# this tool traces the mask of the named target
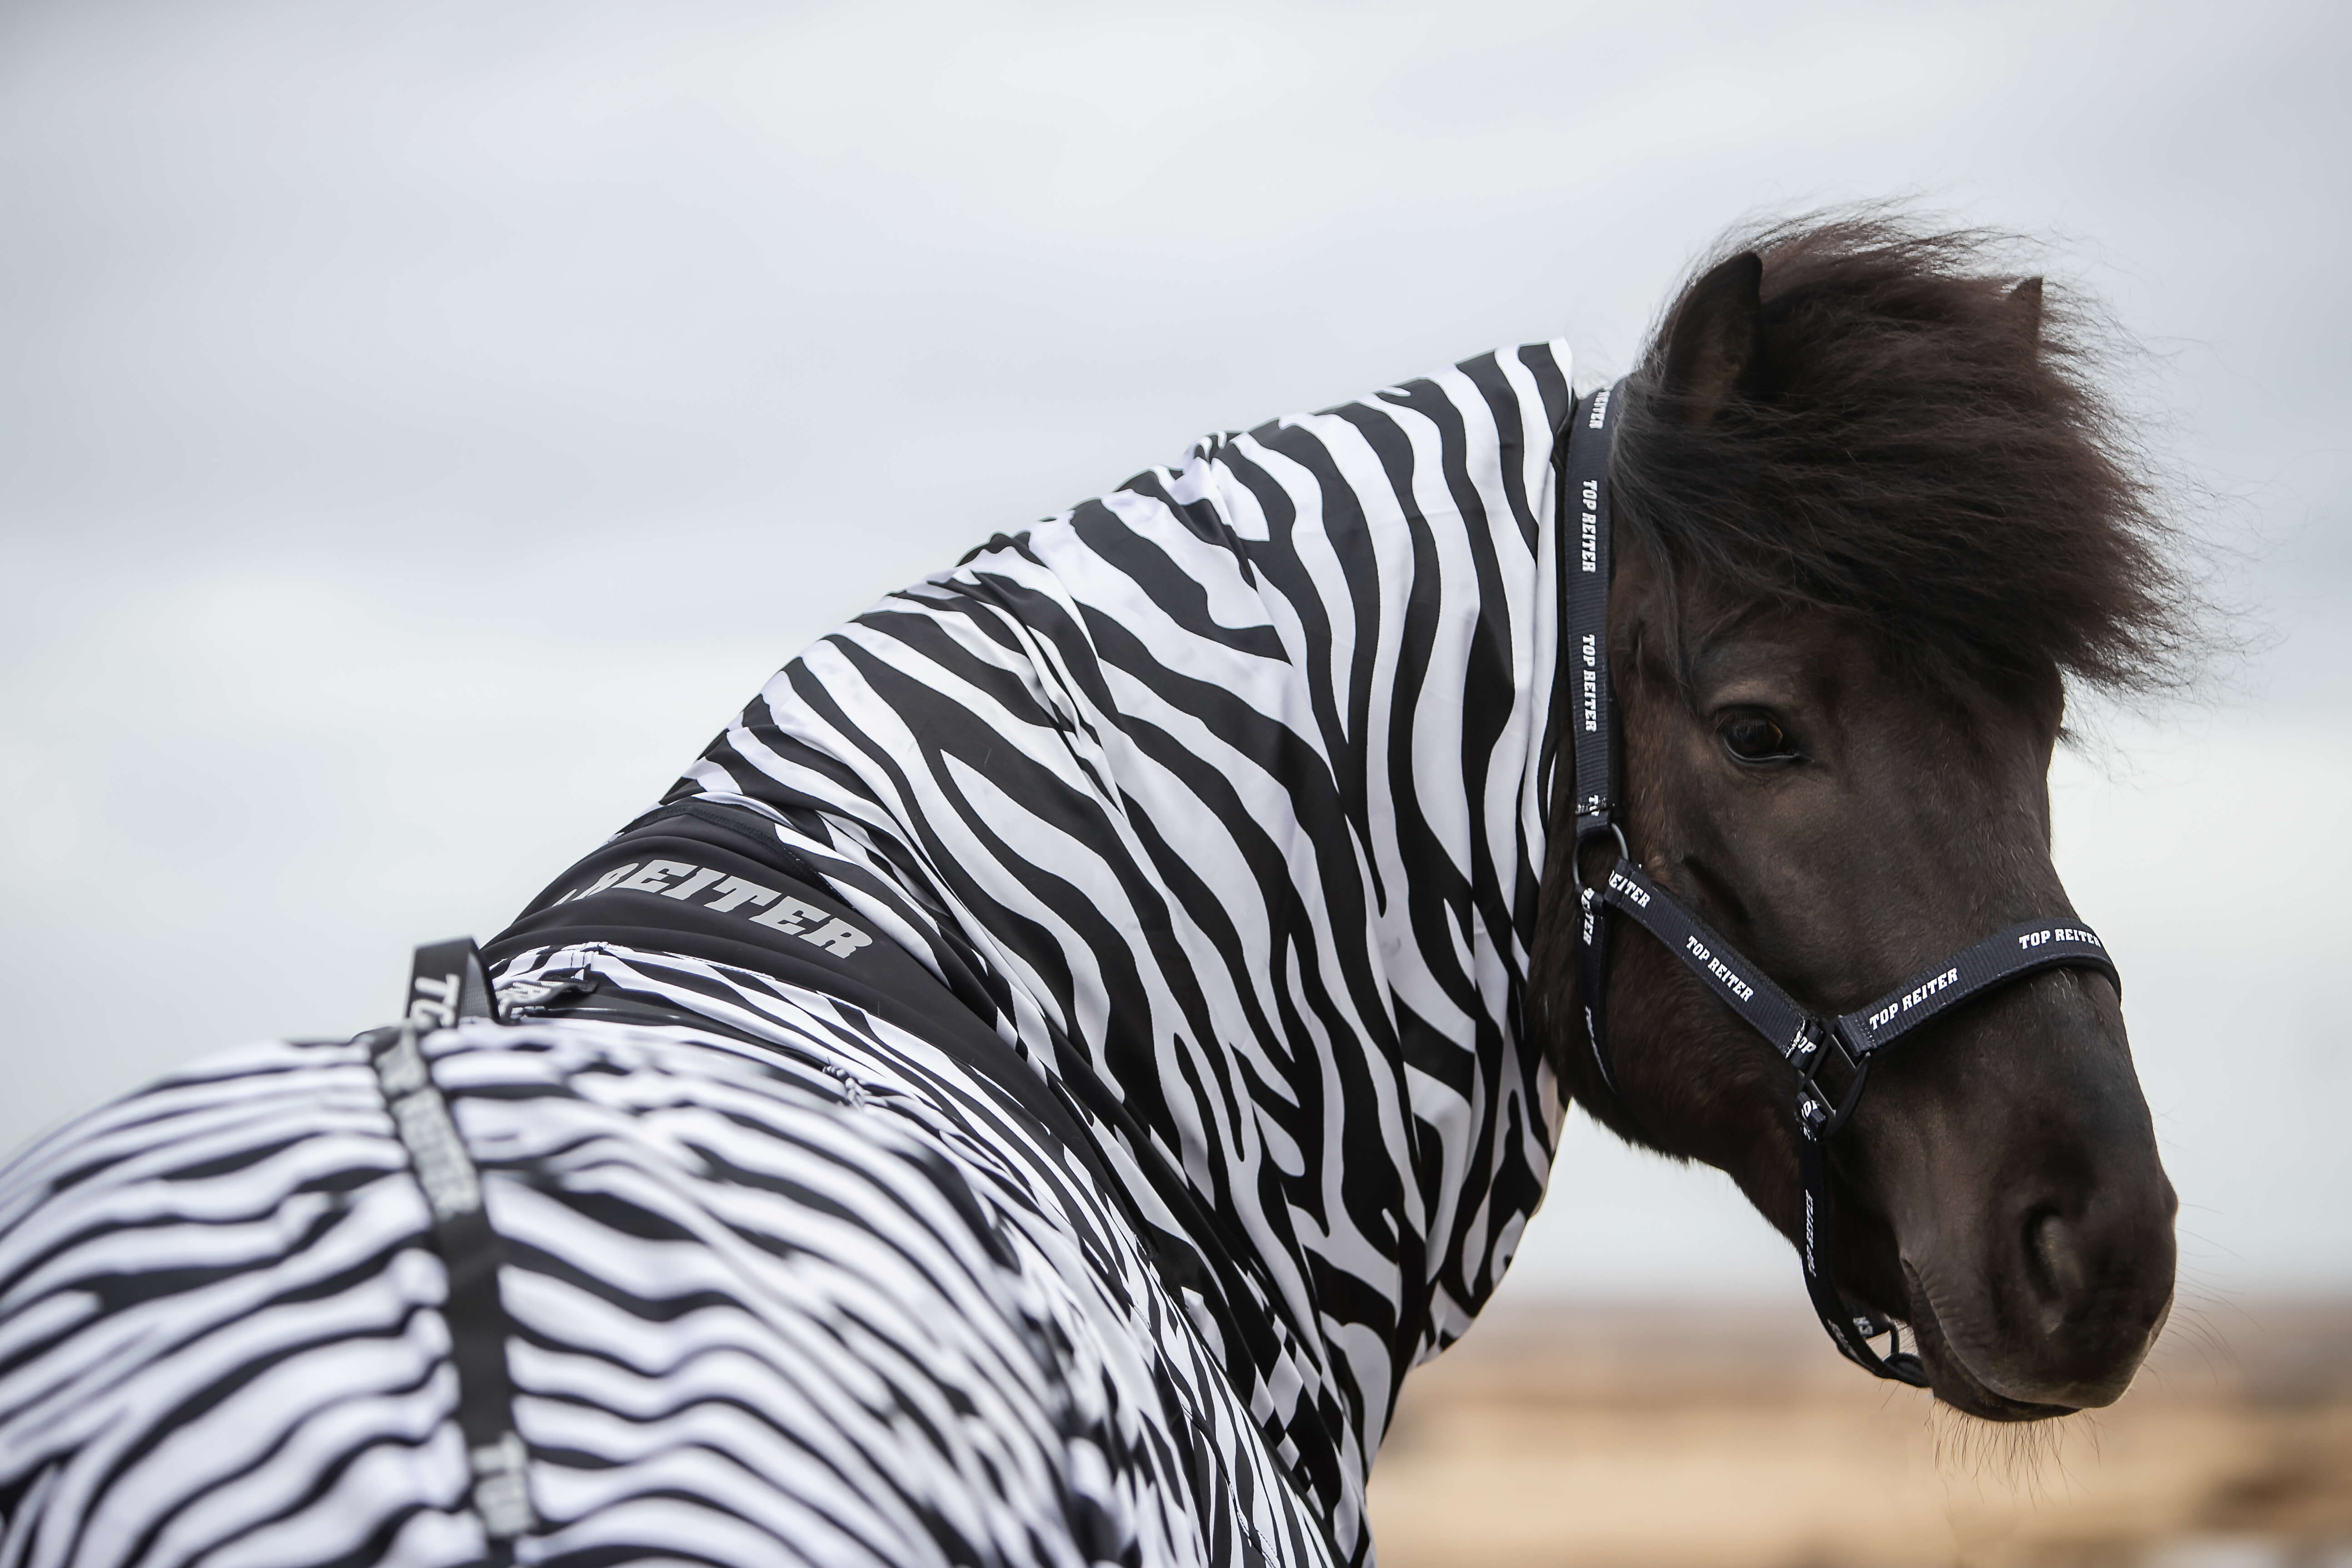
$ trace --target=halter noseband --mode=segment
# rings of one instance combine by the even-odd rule
[[[1886,995],[1853,1012],[1830,1017],[1810,1014],[1634,863],[1615,816],[1618,715],[1608,667],[1607,609],[1612,571],[1612,531],[1608,467],[1614,432],[1612,406],[1622,383],[1577,401],[1556,452],[1562,586],[1563,664],[1574,673],[1569,697],[1576,812],[1569,873],[1579,898],[1577,991],[1595,1065],[1611,1097],[1624,1107],[1609,1063],[1603,1004],[1611,910],[1622,911],[1664,945],[1788,1061],[1796,1073],[1794,1107],[1804,1199],[1801,1251],[1808,1293],[1825,1330],[1844,1356],[1878,1376],[1925,1387],[1928,1380],[1918,1354],[1901,1351],[1897,1326],[1846,1301],[1831,1281],[1827,1229],[1829,1176],[1824,1144],[1853,1114],[1875,1053],[1920,1025],[1987,990],[2061,965],[2095,970],[2122,990],[2119,975],[2096,934],[2072,920],[2030,921],[1996,932],[1910,978]],[[1589,843],[1612,837],[1617,858],[1602,884],[1585,886],[1578,864]],[[1832,1057],[1843,1063],[1847,1087],[1834,1100],[1820,1076]],[[1883,1333],[1890,1341],[1883,1357],[1869,1342]],[[1569,522],[1577,519],[1571,565]]]

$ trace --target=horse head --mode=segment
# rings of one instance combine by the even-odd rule
[[[2052,858],[2048,775],[2069,682],[2131,686],[2167,666],[2179,600],[2158,525],[2064,321],[2045,321],[2041,283],[1984,276],[1973,237],[1916,237],[1864,220],[1773,231],[1735,249],[1682,292],[1628,382],[1611,471],[1621,542],[1607,630],[1622,715],[1623,829],[1633,859],[1816,1015],[1856,1009],[1925,965],[2016,921],[2071,912]],[[2109,980],[2082,969],[2051,969],[1976,997],[1903,1038],[1880,1059],[1850,1121],[1829,1142],[1835,1283],[1852,1301],[1911,1324],[1935,1393],[1965,1413],[2029,1421],[2111,1402],[2124,1391],[2166,1319],[2173,1292],[2175,1206]],[[1577,1026],[1567,788],[1557,791],[1529,1010],[1573,1097],[1627,1139],[1726,1171],[1770,1221],[1795,1238],[1802,1212],[1790,1065],[1655,941],[1619,938],[1606,981],[1612,1093]]]

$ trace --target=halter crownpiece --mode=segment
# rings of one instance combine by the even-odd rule
[[[2096,934],[2072,919],[2025,921],[1992,934],[1931,966],[1865,1007],[1835,1016],[1811,1014],[1635,864],[1616,816],[1618,717],[1608,666],[1607,610],[1612,571],[1609,465],[1622,381],[1576,402],[1555,453],[1561,540],[1561,611],[1576,810],[1569,870],[1579,901],[1577,984],[1585,1032],[1603,1087],[1623,1109],[1606,1043],[1604,995],[1612,910],[1623,913],[1664,945],[1734,1012],[1769,1042],[1794,1070],[1794,1105],[1803,1201],[1800,1249],[1809,1297],[1840,1352],[1876,1375],[1925,1388],[1928,1377],[1918,1355],[1902,1351],[1897,1325],[1847,1302],[1831,1281],[1827,1215],[1830,1184],[1825,1146],[1859,1103],[1874,1054],[1919,1025],[1990,989],[2053,967],[2084,967],[2104,974],[2121,991],[2120,977]],[[1616,860],[1601,883],[1585,885],[1579,866],[1587,847],[1603,837],[1614,839]],[[1832,1057],[1842,1064],[1846,1088],[1833,1098],[1821,1075]],[[1890,1340],[1884,1356],[1869,1342],[1883,1334]]]

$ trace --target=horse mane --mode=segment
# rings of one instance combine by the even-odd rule
[[[1817,609],[1862,619],[1896,657],[1939,681],[1959,677],[2003,689],[2063,674],[2107,692],[2148,692],[2184,684],[2196,650],[2193,595],[2179,564],[2175,536],[2134,435],[2103,386],[2122,338],[2087,305],[2000,266],[2017,247],[2013,237],[1984,230],[1931,231],[1876,208],[1788,219],[1725,237],[1690,276],[1747,250],[1761,258],[1759,365],[1709,416],[1695,418],[1666,387],[1666,349],[1692,289],[1687,282],[1661,320],[1625,388],[1612,474],[1618,510],[1629,526],[1705,604]]]

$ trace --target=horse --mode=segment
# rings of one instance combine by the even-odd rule
[[[2178,663],[2188,603],[2159,514],[2063,301],[1994,265],[1992,241],[1867,215],[1796,220],[1730,237],[1677,290],[1629,376],[1579,397],[1564,342],[1493,353],[1334,408],[1220,436],[882,601],[788,663],[653,807],[561,875],[497,938],[420,947],[403,1016],[352,1040],[269,1043],[200,1062],[40,1140],[0,1180],[0,1563],[1369,1563],[1363,1487],[1405,1373],[1466,1331],[1516,1252],[1573,1104],[1629,1142],[1723,1169],[1799,1249],[1838,1347],[1975,1417],[2035,1421],[2115,1400],[2169,1310],[2175,1206],[2127,1051],[2116,978],[2052,868],[2047,773],[2070,690],[2147,685]],[[2028,956],[1963,978],[1956,949],[2014,940]],[[1751,1029],[1759,995],[1801,1021],[1786,1041]],[[1902,1323],[1918,1348],[1880,1358],[1866,1339]]]

